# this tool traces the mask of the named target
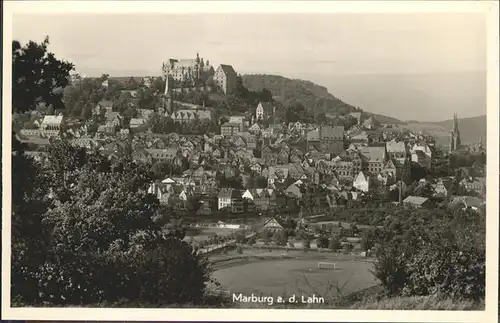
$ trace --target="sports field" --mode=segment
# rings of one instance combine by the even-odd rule
[[[252,294],[266,296],[283,296],[287,297],[294,295],[299,298],[303,295],[307,297],[313,294],[324,297],[326,302],[333,297],[349,294],[378,284],[370,271],[373,266],[371,262],[356,260],[351,260],[344,258],[340,260],[334,256],[319,256],[311,255],[293,256],[289,258],[276,259],[279,255],[275,253],[275,260],[269,254],[266,259],[258,259],[258,257],[232,262],[221,267],[213,273],[213,277],[220,283],[222,288],[228,290],[230,294],[237,294],[242,293],[248,295]],[[335,262],[337,269],[317,269],[318,262]]]

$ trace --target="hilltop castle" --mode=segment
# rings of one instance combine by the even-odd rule
[[[219,89],[225,94],[232,93],[235,89],[237,85],[237,74],[231,65],[223,64],[218,65],[215,70],[208,60],[206,62],[197,54],[195,59],[169,59],[167,63],[163,62],[162,69],[162,75],[166,82],[165,96],[174,88],[190,88],[205,87],[209,80]]]
[[[190,86],[195,86],[201,82],[204,82],[215,73],[214,68],[211,66],[209,61],[204,62],[204,59],[199,57],[198,53],[195,59],[169,59],[167,63],[163,62],[162,69],[162,74],[165,79],[170,78],[175,82]]]
[[[460,133],[458,127],[458,121],[457,116],[458,115],[454,114],[453,123],[453,128],[450,134],[450,140],[449,151],[452,152],[459,150],[461,146]]]

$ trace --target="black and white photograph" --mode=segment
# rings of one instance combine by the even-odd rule
[[[191,320],[190,315],[203,319],[304,321],[342,319],[420,322],[429,321],[485,322],[498,320],[498,75],[492,78],[498,63],[498,31],[491,28],[493,15],[498,20],[498,2],[492,1],[441,3],[441,10],[432,11],[431,3],[373,2],[362,11],[352,3],[342,10],[341,2],[245,2],[105,1],[11,2],[4,5],[4,36],[3,113],[2,312],[7,309],[8,319],[87,319],[113,309],[117,319]]]

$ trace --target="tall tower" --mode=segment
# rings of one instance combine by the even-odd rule
[[[166,102],[166,108],[165,106],[166,113],[167,111],[169,115],[173,112],[173,108],[171,91],[172,91],[171,79],[170,75],[166,75],[165,83],[166,82],[165,88],[165,92],[164,92],[166,99],[165,104]]]
[[[460,135],[458,127],[458,121],[457,116],[458,115],[454,114],[453,123],[453,128],[450,134],[450,145],[449,147],[450,153],[459,149],[461,144]]]

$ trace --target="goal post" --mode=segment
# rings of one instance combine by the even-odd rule
[[[318,262],[317,267],[318,265],[318,269],[326,268],[330,268],[334,270],[338,269],[337,268],[335,263],[327,262]]]

